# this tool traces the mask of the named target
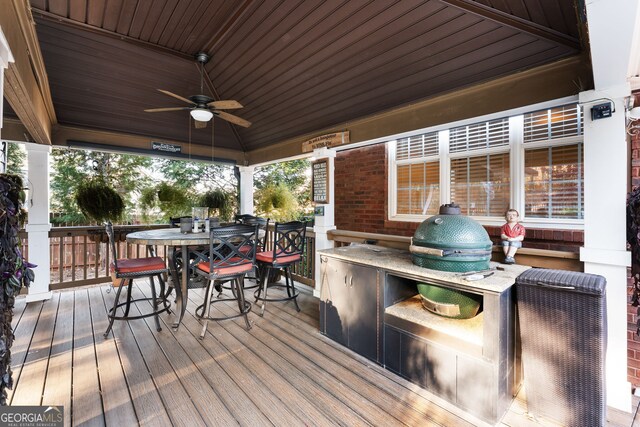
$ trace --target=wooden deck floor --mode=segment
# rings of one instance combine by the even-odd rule
[[[279,426],[284,425],[463,426],[486,425],[425,391],[327,339],[318,332],[318,299],[304,294],[299,298],[302,312],[297,313],[291,303],[270,303],[264,319],[251,312],[252,330],[245,331],[243,318],[210,323],[205,340],[198,339],[201,326],[193,314],[195,306],[202,302],[202,291],[190,291],[190,300],[183,324],[177,332],[168,327],[175,317],[171,314],[162,314],[163,330],[156,332],[152,318],[115,323],[112,334],[106,340],[102,335],[107,326],[106,307],[112,304],[114,293],[102,286],[53,293],[51,300],[26,304],[24,298],[17,299],[13,324],[16,338],[12,350],[14,389],[8,393],[10,405],[64,405],[66,425],[152,426],[175,425],[193,426],[208,425]],[[500,425],[522,427],[543,425],[526,417],[526,403],[518,397]],[[633,415],[610,410],[610,426],[631,426]],[[138,281],[136,291],[139,297],[149,289],[146,282]],[[223,312],[234,311],[233,305],[217,304]],[[148,304],[134,309],[149,310]]]

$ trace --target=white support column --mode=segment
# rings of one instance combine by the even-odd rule
[[[607,279],[607,307],[608,345],[606,358],[607,406],[631,412],[631,387],[627,379],[627,319],[626,269],[630,264],[630,255],[626,250],[626,193],[628,181],[627,172],[628,164],[624,98],[630,94],[629,78],[638,73],[638,35],[640,31],[640,3],[636,0],[587,0],[585,4],[589,31],[589,41],[595,90],[581,93],[580,98],[585,114],[584,156],[585,184],[585,241],[579,257],[584,263],[586,272],[602,275]],[[615,112],[612,117],[591,121],[591,105],[609,101],[602,98],[608,98],[615,103]]]
[[[254,215],[254,176],[255,166],[239,166],[238,169],[240,173],[240,214],[247,214]]]
[[[28,235],[29,254],[28,261],[36,265],[34,282],[30,285],[27,297],[27,302],[43,300],[51,298],[51,293],[49,289],[50,281],[50,250],[49,233],[51,226],[49,219],[49,163],[51,147],[37,144],[26,144],[28,165],[28,199],[26,203],[28,212],[28,222],[26,228]]]
[[[631,411],[631,385],[627,380],[627,320],[626,316],[627,296],[627,269],[631,261],[630,253],[626,251],[626,230],[627,150],[625,123],[624,93],[615,94],[608,92],[606,96],[614,101],[616,111],[611,117],[592,121],[590,111],[593,101],[600,98],[604,94],[593,91],[580,93],[580,100],[583,104],[585,120],[584,131],[584,160],[585,240],[580,252],[580,258],[584,263],[585,272],[603,276],[607,279],[606,296],[607,301],[608,345],[606,357],[607,405],[625,411]],[[601,98],[596,104],[603,102]]]
[[[328,239],[327,233],[335,228],[334,205],[335,207],[335,190],[334,173],[336,150],[325,148],[315,149],[313,153],[316,159],[328,159],[328,170],[327,170],[329,186],[328,191],[328,204],[317,204],[315,205],[324,207],[324,211],[323,215],[316,215],[314,228],[315,238],[315,270],[314,275],[315,283],[314,296],[320,297],[321,291],[320,256],[317,250],[332,248],[334,243]]]

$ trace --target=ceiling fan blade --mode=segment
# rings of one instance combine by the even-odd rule
[[[169,107],[165,108],[161,108],[147,109],[143,110],[146,112],[156,112],[171,111],[188,110],[191,108],[189,107]]]
[[[243,107],[238,101],[232,100],[222,100],[218,101],[213,101],[208,103],[207,105],[212,108],[221,110],[224,109],[236,109],[243,108]]]
[[[221,111],[214,111],[214,114],[223,119],[232,123],[243,127],[247,127],[251,126],[251,122],[248,121],[234,115]]]
[[[189,104],[193,104],[193,102],[188,99],[173,93],[165,90],[159,89],[157,89],[161,92],[169,96],[173,97]]]
[[[207,126],[207,122],[202,121],[194,120],[194,126],[196,129],[200,129],[208,127]]]

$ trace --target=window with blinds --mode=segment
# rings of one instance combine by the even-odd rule
[[[437,214],[440,203],[459,203],[463,214],[487,219],[491,223],[503,218],[504,212],[511,207],[519,209],[525,220],[531,219],[538,223],[552,223],[556,226],[573,227],[581,222],[584,216],[583,119],[581,106],[574,104],[545,109],[509,118],[495,119],[428,133],[423,133],[395,140],[390,166],[395,191],[391,191],[389,205],[393,207],[391,216],[400,220],[415,221],[416,217]],[[448,176],[449,182],[440,182],[440,177]],[[515,176],[515,171],[523,171],[520,176]],[[517,159],[518,165],[509,164]],[[510,206],[515,201],[518,206]]]
[[[474,216],[502,216],[509,205],[510,195],[509,158],[508,149],[510,141],[509,136],[509,118],[503,118],[450,129],[449,152],[455,156],[451,159],[450,168],[450,200],[460,205],[463,214]],[[491,150],[491,154],[483,155],[481,151],[504,147],[504,153],[493,154],[496,150]],[[468,157],[458,156],[468,152]]]
[[[526,150],[525,155],[525,217],[540,218],[561,218],[584,219],[584,172],[582,144],[571,144],[573,145],[558,146],[532,150]]]
[[[583,124],[581,107],[575,104],[524,114],[524,143],[549,140],[570,137],[582,136],[583,132]]]
[[[438,213],[440,198],[438,147],[438,133],[434,132],[400,139],[396,144],[396,158],[398,165],[396,170],[397,176],[397,191],[396,208],[397,214],[422,215],[432,215]]]
[[[397,196],[396,209],[398,214],[433,215],[438,213],[440,203],[439,166],[438,161],[413,164],[399,165],[397,168]]]
[[[509,123],[508,118],[501,119],[454,128],[450,132],[449,152],[454,153],[478,150],[509,145]]]
[[[500,154],[451,159],[451,201],[460,205],[463,214],[474,216],[503,216],[505,211],[509,208],[510,196],[510,177],[509,156],[508,152]]]
[[[583,128],[581,109],[577,104],[524,114],[524,143],[535,142],[548,142],[550,146],[541,149],[525,149],[525,216],[532,218],[555,218],[584,219],[584,174],[582,138]],[[575,143],[559,145],[553,143],[559,139]]]
[[[397,140],[396,158],[398,161],[434,156],[438,156],[438,134],[435,132],[427,134],[423,134]]]

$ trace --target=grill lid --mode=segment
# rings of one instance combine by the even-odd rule
[[[466,271],[487,269],[491,258],[492,242],[483,226],[474,220],[460,214],[460,206],[453,204],[440,206],[439,215],[434,216],[422,222],[414,234],[410,248],[414,264],[428,268],[447,271]]]
[[[484,227],[476,221],[466,216],[460,215],[460,207],[455,204],[441,205],[439,215],[433,216],[422,222],[414,234],[413,241],[413,245],[449,251],[453,251],[465,249],[478,249],[491,250],[492,243]]]

